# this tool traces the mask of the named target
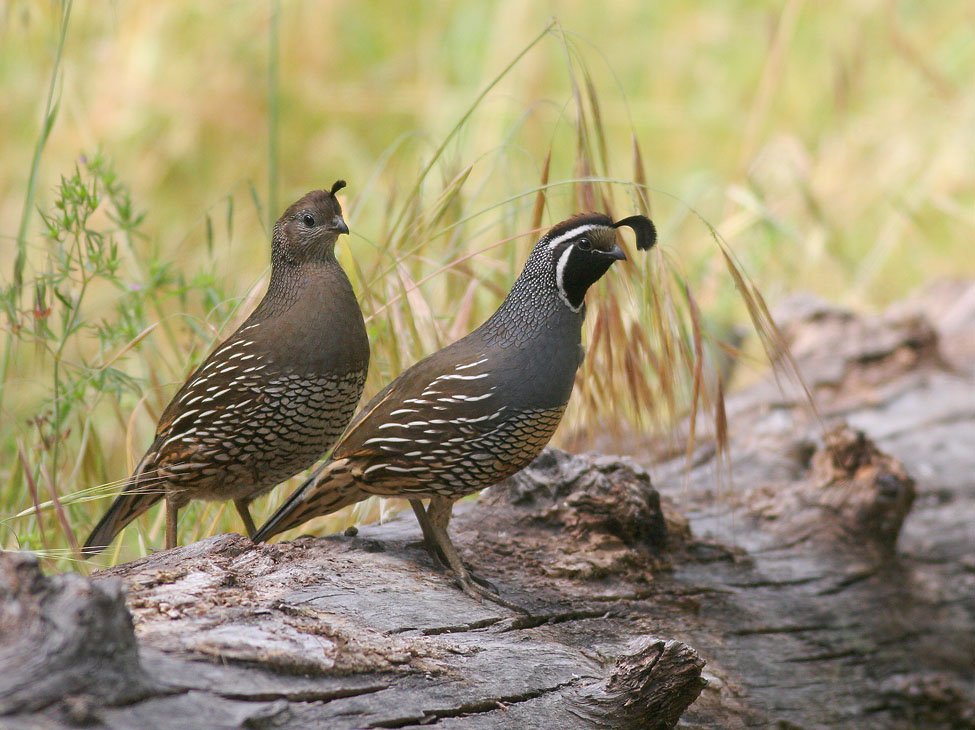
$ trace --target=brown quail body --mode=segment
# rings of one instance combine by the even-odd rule
[[[522,273],[498,311],[474,332],[410,367],[379,393],[359,414],[326,463],[280,507],[253,537],[257,542],[372,495],[410,497],[429,549],[448,563],[466,592],[499,600],[474,583],[446,533],[453,501],[501,480],[529,464],[552,437],[565,410],[582,357],[581,328],[585,312],[584,295],[615,261],[626,258],[616,241],[618,226],[634,227],[640,249],[650,249],[656,238],[651,220],[639,215],[614,223],[605,214],[578,215],[553,227],[536,245]],[[421,498],[431,499],[425,510]]]
[[[160,419],[155,439],[121,493],[86,541],[85,552],[94,553],[106,546],[124,526],[164,496],[167,501],[167,548],[175,545],[176,512],[192,499],[233,500],[250,535],[255,531],[247,506],[250,501],[313,463],[335,442],[349,423],[361,395],[368,367],[369,349],[362,314],[348,278],[333,255],[338,234],[349,233],[334,193],[345,184],[340,181],[329,191],[313,191],[291,206],[276,223],[272,240],[272,271],[267,293],[248,319],[213,351],[176,394]]]

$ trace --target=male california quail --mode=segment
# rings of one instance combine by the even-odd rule
[[[105,548],[124,526],[166,496],[166,546],[175,547],[177,510],[194,498],[213,500],[232,499],[250,536],[255,532],[248,508],[250,501],[316,461],[346,429],[361,395],[368,367],[369,349],[363,317],[349,280],[334,255],[337,236],[349,232],[334,194],[346,184],[338,180],[330,190],[312,191],[288,208],[274,226],[271,247],[271,277],[266,295],[246,321],[207,358],[178,391],[161,417],[154,441],[117,498],[86,541],[84,552],[91,555]]]
[[[422,528],[428,550],[446,560],[465,592],[507,604],[472,581],[446,531],[454,501],[514,474],[532,461],[552,437],[565,410],[582,357],[581,328],[585,312],[584,294],[624,253],[616,243],[617,227],[628,226],[636,232],[638,249],[647,250],[655,243],[655,229],[648,217],[634,216],[615,223],[603,214],[580,214],[554,226],[535,246],[522,273],[498,310],[473,333],[413,365],[382,390],[359,414],[326,463],[293,494],[254,535],[255,543],[373,495],[409,497]],[[422,497],[431,498],[425,511]]]

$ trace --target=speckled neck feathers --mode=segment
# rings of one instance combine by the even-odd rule
[[[598,229],[609,229],[613,222],[607,216],[600,214],[580,214],[564,221],[553,227],[537,243],[528,259],[522,272],[498,310],[480,329],[488,342],[504,346],[525,342],[535,336],[541,328],[556,324],[580,329],[585,315],[585,306],[574,309],[560,296],[557,275],[558,256],[566,245],[575,237]]]

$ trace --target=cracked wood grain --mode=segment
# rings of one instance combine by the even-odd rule
[[[526,711],[566,729],[632,726],[622,711],[666,716],[656,708],[667,706],[670,727],[702,690],[701,659],[681,642],[646,638],[631,651],[633,639],[647,634],[620,605],[635,593],[629,580],[600,586],[599,601],[587,603],[592,577],[610,568],[645,583],[666,561],[661,515],[646,520],[629,546],[611,532],[620,522],[585,510],[613,510],[614,500],[603,498],[621,490],[643,490],[649,495],[624,504],[629,520],[660,507],[645,472],[631,463],[599,457],[572,457],[562,454],[542,465],[553,477],[569,464],[575,484],[562,487],[567,497],[584,490],[596,499],[568,500],[563,511],[554,497],[537,495],[518,523],[537,552],[549,551],[547,562],[489,576],[533,609],[529,616],[475,601],[457,590],[450,577],[434,570],[411,518],[361,530],[359,534],[255,546],[243,536],[223,535],[117,567],[98,576],[92,588],[115,586],[116,610],[121,610],[117,580],[128,586],[127,603],[141,648],[136,667],[155,681],[155,689],[137,702],[103,702],[79,686],[54,706],[29,708],[28,717],[51,726],[83,720],[92,727],[175,727],[211,702],[215,727],[360,728],[437,726],[494,727],[531,727]],[[574,540],[564,540],[559,527],[585,520],[596,525]],[[591,542],[603,529],[606,549],[593,553]],[[678,651],[681,662],[661,662],[662,653]],[[543,570],[561,562],[573,569]]]
[[[462,557],[513,601],[530,609],[530,618],[470,600],[430,563],[411,517],[361,529],[358,536],[332,536],[257,547],[238,535],[219,536],[105,571],[92,581],[69,575],[42,579],[19,563],[6,563],[0,594],[0,724],[5,728],[187,728],[263,728],[546,728],[674,727],[715,730],[752,727],[819,727],[847,730],[975,729],[975,634],[975,533],[975,316],[953,316],[952,330],[908,316],[859,317],[814,306],[783,327],[831,429],[827,435],[805,411],[798,393],[778,393],[770,380],[728,400],[734,491],[715,495],[715,449],[701,433],[688,475],[683,451],[647,443],[644,433],[606,445],[649,463],[649,454],[676,454],[674,461],[654,464],[655,484],[634,459],[546,452],[530,469],[473,503],[460,505],[451,527]],[[28,616],[49,616],[32,627]]]

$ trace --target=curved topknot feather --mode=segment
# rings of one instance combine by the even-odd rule
[[[611,226],[617,228],[624,226],[629,227],[635,232],[637,240],[637,248],[640,250],[649,250],[656,242],[657,237],[655,226],[649,218],[641,215],[634,215],[618,221]]]

